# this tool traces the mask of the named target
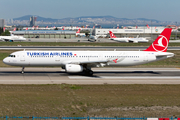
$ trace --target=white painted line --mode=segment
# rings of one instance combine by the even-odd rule
[[[93,71],[100,72],[104,71],[109,72],[110,71],[111,72],[115,71],[113,72],[134,72],[138,71],[141,72],[139,71],[148,72],[171,72],[180,71],[180,69],[177,68],[175,69],[161,70],[163,69],[156,70],[158,69],[138,69],[140,68],[134,69],[136,68],[121,70],[123,69],[118,69],[117,71],[116,67],[114,70],[113,68],[111,69],[106,70],[108,69],[104,70],[105,69],[100,69],[96,70],[98,69],[93,69]],[[66,71],[64,70],[59,70],[62,71]]]
[[[150,71],[155,72],[153,71],[158,72],[163,72],[161,71],[166,72],[180,71],[180,69],[178,70],[179,69],[175,70],[148,70],[146,69],[138,70],[132,69],[134,70],[92,70],[95,71],[99,72],[98,71],[100,72],[103,71],[108,71],[106,72],[113,71],[118,72],[116,71],[125,72],[130,72],[128,71],[134,72],[138,71],[149,72]]]
[[[90,77],[92,76],[68,76],[69,79],[180,79],[180,76],[164,76],[166,77],[159,76],[131,76],[133,77],[125,76],[97,76],[99,77],[94,76]]]

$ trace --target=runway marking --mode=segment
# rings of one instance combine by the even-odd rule
[[[109,71],[113,72],[112,71],[116,72],[120,71],[118,72],[134,72],[138,71],[149,72],[149,71],[156,72],[167,72],[180,71],[180,68],[176,69],[178,70],[144,70],[146,69],[142,70],[144,69],[140,70],[134,70],[136,69],[130,70],[92,70],[98,72],[105,71],[109,72]]]
[[[180,79],[180,76],[162,76],[164,77],[160,76],[131,76],[133,77],[125,76],[91,76],[93,77],[89,76],[68,76],[69,79]]]

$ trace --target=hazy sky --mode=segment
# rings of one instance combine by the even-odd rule
[[[55,18],[59,19],[69,17],[92,16],[100,16],[109,15],[120,18],[130,18],[128,19],[143,18],[154,19],[164,21],[175,21],[180,22],[180,14],[179,10],[180,0],[0,0],[0,18],[8,19],[11,18],[15,18],[20,17],[26,15],[36,15],[48,18]]]

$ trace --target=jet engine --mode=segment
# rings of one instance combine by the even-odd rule
[[[138,41],[133,41],[133,43],[138,43]]]
[[[82,72],[83,71],[83,67],[81,65],[71,64],[66,64],[65,67],[66,72],[73,73]]]

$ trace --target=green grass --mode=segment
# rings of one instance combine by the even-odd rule
[[[151,116],[149,117],[170,116],[179,116],[179,109],[170,109],[177,106],[180,107],[180,85],[69,85],[63,84],[61,85],[0,85],[0,105],[1,103],[0,112],[0,116],[6,116],[4,115],[13,116],[106,116],[113,117],[115,116],[124,117]],[[164,110],[167,106],[169,109]],[[154,110],[148,110],[152,108]],[[77,90],[73,87],[78,88]]]
[[[0,42],[0,46],[19,46],[17,45],[25,46],[149,46],[152,44],[150,43],[126,43],[114,42],[116,43],[108,42],[110,43],[106,42],[105,43],[103,42],[85,42],[87,43],[83,42]],[[180,46],[180,43],[169,43],[169,46]]]

